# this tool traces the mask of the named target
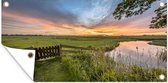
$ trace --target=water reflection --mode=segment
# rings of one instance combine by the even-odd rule
[[[119,46],[120,47],[118,47],[112,51],[104,53],[106,54],[104,55],[107,55],[113,58],[114,58],[115,61],[119,63],[123,63],[129,65],[134,65],[134,64],[145,67],[152,68],[150,67],[154,68],[158,68],[165,69],[167,68],[167,64],[166,64],[167,62],[162,60],[158,58],[158,54],[159,55],[166,50],[166,47],[161,46],[151,45],[147,44],[150,42],[146,41],[131,41],[129,42],[121,42]],[[167,54],[166,55],[167,57]]]

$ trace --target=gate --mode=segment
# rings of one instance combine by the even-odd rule
[[[35,48],[36,52],[35,57],[36,60],[43,59],[51,57],[60,56],[60,46],[59,45],[55,46],[43,47]]]

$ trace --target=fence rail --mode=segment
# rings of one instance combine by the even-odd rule
[[[64,45],[59,45],[63,48],[71,48],[76,49],[87,50],[91,50],[89,48],[76,46]]]
[[[61,50],[62,53],[78,53],[82,50]]]

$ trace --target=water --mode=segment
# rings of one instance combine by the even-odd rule
[[[138,65],[143,67],[152,68],[158,68],[165,69],[167,68],[167,64],[165,63],[168,63],[158,58],[158,55],[162,52],[164,51],[162,50],[166,50],[166,47],[162,46],[151,45],[147,44],[150,42],[148,41],[130,41],[128,42],[120,42],[120,45],[115,49],[109,52],[106,52],[105,55],[107,55],[113,58],[114,58],[115,61],[119,63],[123,63],[127,65]]]

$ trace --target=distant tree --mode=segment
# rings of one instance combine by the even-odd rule
[[[151,8],[151,5],[158,0],[124,0],[120,3],[119,3],[117,7],[113,13],[114,18],[120,20],[121,20],[122,17],[126,17],[126,18],[137,15],[141,15],[142,14],[150,8]],[[153,17],[151,23],[150,28],[165,28],[167,25],[167,4],[166,4],[162,7],[160,7],[154,11],[156,13],[156,17]]]

